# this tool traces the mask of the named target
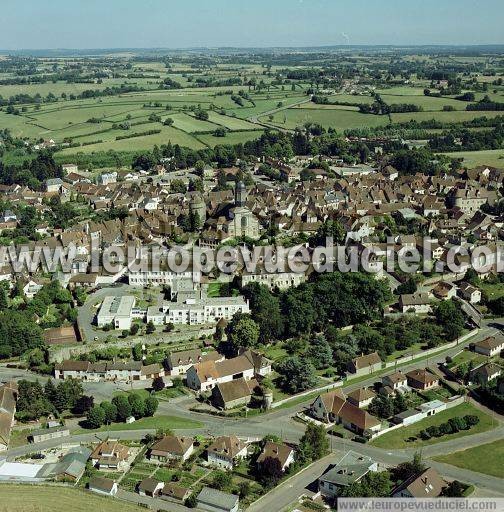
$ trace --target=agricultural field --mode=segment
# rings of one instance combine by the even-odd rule
[[[122,154],[121,165],[127,166],[136,153],[169,143],[199,150],[220,145],[244,143],[260,136],[266,128],[291,131],[308,123],[320,124],[326,129],[332,128],[341,133],[349,129],[381,127],[388,124],[435,119],[447,123],[458,123],[480,117],[501,115],[502,111],[486,112],[466,111],[467,102],[456,100],[455,95],[438,98],[424,95],[424,88],[434,91],[432,82],[413,73],[402,84],[397,76],[390,82],[371,76],[368,71],[370,65],[379,65],[385,70],[389,67],[389,57],[352,53],[352,64],[335,54],[301,57],[285,57],[287,61],[275,63],[257,56],[252,59],[208,54],[202,62],[193,55],[144,57],[132,51],[107,54],[99,58],[73,56],[34,59],[35,78],[26,78],[23,67],[12,66],[0,72],[0,97],[4,100],[0,112],[0,130],[8,128],[14,137],[25,139],[28,144],[51,139],[60,146],[55,155],[56,160],[96,162],[103,167],[103,154],[112,151]],[[373,90],[388,104],[412,103],[422,108],[422,112],[376,115],[359,113],[359,105],[374,103]],[[503,102],[504,87],[497,82],[501,75],[496,71],[491,76],[473,75],[488,88],[483,92],[462,76],[465,86],[461,90],[474,90],[476,102],[487,94],[493,102]],[[471,167],[482,164],[502,166],[500,149],[493,152],[463,153],[451,155],[464,158],[464,165]],[[350,80],[350,84],[343,84],[336,72],[327,74],[320,83],[326,65],[338,69],[361,68],[363,80]],[[425,55],[405,55],[398,52],[398,61],[413,62],[419,67],[436,65],[445,60]],[[31,155],[20,147],[4,153],[4,163],[19,165]],[[318,91],[334,91],[327,100],[346,105],[316,104],[310,101],[310,94],[326,94]],[[461,59],[462,64],[488,64],[485,57]],[[137,89],[130,92],[120,92],[119,87]],[[442,111],[447,105],[455,111]],[[172,124],[163,124],[170,117]]]
[[[34,486],[26,485],[2,484],[0,486],[0,512],[69,512],[87,512],[92,509],[102,512],[139,512],[143,509],[134,505],[117,500],[113,498],[104,497],[78,489],[59,486],[37,486],[36,492],[32,492]]]
[[[504,149],[499,150],[487,150],[463,152],[456,152],[444,153],[448,156],[455,158],[462,158],[463,160],[462,165],[470,169],[482,165],[486,165],[501,168],[504,166]]]
[[[389,123],[387,116],[381,116],[370,114],[363,114],[354,110],[348,110],[344,108],[338,109],[291,108],[279,112],[273,115],[273,120],[270,121],[269,117],[260,117],[259,121],[284,129],[293,130],[297,127],[301,127],[307,123],[321,124],[325,129],[331,127],[342,133],[346,129],[369,127],[383,126]]]

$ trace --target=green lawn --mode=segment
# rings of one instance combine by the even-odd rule
[[[458,451],[451,454],[435,457],[435,460],[462,468],[486,474],[500,478],[504,478],[504,440],[501,439],[492,443],[482,445],[462,451]]]
[[[117,423],[107,426],[102,426],[101,428],[93,430],[83,429],[79,429],[73,432],[73,434],[77,434],[89,432],[118,431],[125,431],[149,429],[194,429],[202,428],[204,426],[201,422],[173,416],[166,416],[162,415],[140,419],[131,424],[121,423]]]
[[[481,281],[478,283],[478,287],[487,294],[490,300],[494,300],[504,295],[504,283],[492,283],[484,281]],[[502,164],[504,167],[504,160],[502,160]],[[504,151],[503,154],[504,156]]]
[[[459,366],[461,364],[473,361],[474,365],[476,366],[481,363],[483,363],[489,360],[486,356],[473,352],[469,350],[464,350],[458,354],[453,358],[452,357],[452,362],[447,367],[452,368]]]
[[[487,150],[477,151],[461,152],[445,153],[449,156],[455,158],[463,158],[463,165],[470,169],[482,165],[486,165],[500,168],[504,168],[504,150]]]
[[[388,117],[369,114],[363,114],[355,110],[337,109],[313,109],[291,108],[279,112],[275,114],[270,124],[291,130],[308,123],[314,123],[319,124],[326,128],[331,127],[341,132],[347,129],[356,128],[382,126],[388,124]],[[270,123],[268,116],[260,117],[260,121]]]
[[[443,112],[442,111],[432,112],[428,111],[422,112],[400,113],[395,113],[391,115],[394,123],[404,123],[411,120],[422,121],[434,119],[446,123],[459,123],[481,117],[493,118],[502,115],[502,111],[487,111],[483,112],[479,111],[467,111],[463,111]],[[385,116],[377,116],[381,118]]]
[[[32,485],[17,485],[0,483],[0,510],[12,512],[88,512],[92,510],[103,512],[139,512],[144,509],[131,504],[74,488],[58,486],[37,486],[36,490]]]
[[[412,425],[400,428],[385,434],[372,441],[373,445],[380,448],[395,449],[412,448],[418,446],[429,445],[490,430],[495,427],[495,422],[492,418],[469,403],[465,403],[451,409],[443,411],[431,417],[427,418]],[[454,417],[468,415],[477,415],[481,419],[477,425],[468,430],[462,431],[426,441],[417,438],[416,440],[408,442],[409,438],[415,437],[423,430],[430,426],[434,425],[438,426],[443,423]]]

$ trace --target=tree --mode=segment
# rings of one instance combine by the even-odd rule
[[[447,300],[445,301],[441,301],[434,310],[434,314],[439,324],[443,326],[446,337],[451,341],[452,340],[459,337],[462,333],[465,321],[464,316],[459,307],[453,300]]]
[[[165,385],[164,381],[162,377],[155,377],[153,380],[152,385],[152,389],[156,392],[158,392],[164,389],[165,387]]]
[[[394,406],[393,402],[389,397],[379,394],[374,397],[368,409],[370,413],[379,417],[380,418],[388,418],[394,414]]]
[[[251,488],[250,483],[247,481],[243,481],[239,483],[238,488],[239,497],[243,500],[245,498],[250,494]]]
[[[82,395],[76,402],[74,407],[73,412],[78,415],[83,415],[85,414],[93,407],[94,403],[94,399],[92,396]]]
[[[117,410],[117,421],[123,422],[132,415],[132,407],[126,395],[123,394],[115,396],[112,400],[112,403],[116,406]]]
[[[0,311],[1,311],[8,308],[8,302],[6,290],[2,287],[0,289]]]
[[[61,382],[57,385],[55,398],[53,403],[58,411],[61,412],[65,410],[72,410],[80,397],[83,395],[83,387],[81,382],[77,379],[69,378]]]
[[[152,320],[148,322],[146,326],[146,332],[147,334],[151,334],[155,332],[156,330],[154,323],[153,324]]]
[[[280,375],[280,384],[282,388],[289,393],[294,394],[304,391],[314,386],[317,382],[315,369],[311,362],[306,359],[302,359],[296,356],[292,356],[282,361],[278,364],[277,371]]]
[[[133,323],[130,328],[130,334],[134,336],[135,335],[139,332],[139,328],[140,328],[138,324],[137,323]]]
[[[351,484],[342,490],[341,497],[389,497],[392,490],[392,483],[389,471],[384,471],[382,472],[369,472],[359,481]]]
[[[227,340],[230,352],[237,354],[239,347],[250,348],[254,348],[257,344],[259,337],[259,328],[255,321],[251,317],[250,315],[241,313],[236,313],[226,328]]]
[[[141,396],[135,393],[128,394],[128,400],[131,406],[131,415],[138,419],[143,417],[145,413],[145,403]]]
[[[272,294],[268,287],[257,283],[251,283],[244,288],[243,292],[245,296],[249,301],[250,308],[252,313],[252,317],[259,327],[259,342],[266,343],[279,338],[283,331],[283,320],[280,307],[280,303],[279,298]]]
[[[140,343],[136,344],[132,347],[132,356],[135,361],[142,361],[143,355],[143,351],[142,344]]]
[[[278,458],[266,457],[260,464],[258,468],[258,477],[261,483],[264,487],[269,488],[274,487],[283,476],[283,472],[281,464]]]
[[[340,244],[344,242],[346,237],[346,232],[344,227],[339,221],[335,220],[327,219],[318,229],[316,233],[309,242],[312,247],[325,246],[327,242],[327,238],[333,238],[333,244]]]
[[[393,479],[397,481],[404,481],[413,475],[417,475],[426,469],[426,466],[423,464],[420,453],[415,453],[412,461],[400,463],[400,464],[391,470],[393,475]]]
[[[150,417],[154,415],[157,410],[159,403],[158,399],[153,396],[150,396],[145,399],[144,404],[144,416],[146,417]]]
[[[18,398],[16,406],[17,412],[17,417],[22,420],[33,420],[54,413],[55,409],[53,405],[47,398],[45,394],[44,389],[38,381],[31,382],[33,381],[20,380],[18,383]]]
[[[317,425],[312,422],[308,423],[304,434],[300,441],[300,450],[308,460],[302,462],[314,461],[319,459],[328,453],[329,447],[329,442],[327,436],[327,431],[323,425]]]
[[[404,283],[402,283],[396,288],[395,292],[397,295],[408,294],[412,294],[416,292],[417,290],[417,286],[416,282],[414,278],[410,276]]]
[[[311,342],[307,354],[316,369],[322,369],[327,368],[331,365],[333,361],[333,357],[332,350],[329,344],[326,339],[324,335],[317,335]]]
[[[232,474],[221,470],[216,470],[214,474],[211,484],[212,487],[219,490],[224,490],[229,488],[232,484]]]
[[[443,491],[442,495],[446,497],[463,497],[466,486],[459,481],[458,480],[454,480],[450,482],[449,481],[448,485]]]
[[[113,404],[107,401],[103,401],[100,405],[104,412],[104,418],[103,423],[107,424],[108,425],[116,421],[117,417],[117,407]]]
[[[88,412],[87,419],[87,424],[90,428],[95,429],[99,428],[104,424],[105,420],[105,411],[100,405],[96,405]]]
[[[45,396],[49,402],[53,403],[56,401],[57,393],[57,389],[52,379],[48,379],[47,383],[45,384],[44,391]]]
[[[31,312],[27,310],[23,311],[13,310],[9,310],[0,311],[0,354],[10,357],[19,355],[30,349],[43,347],[44,343],[41,327],[35,323]]]

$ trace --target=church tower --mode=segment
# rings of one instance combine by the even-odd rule
[[[241,181],[240,181],[236,183],[235,190],[235,207],[242,207],[245,205],[247,193],[246,188],[243,182]]]

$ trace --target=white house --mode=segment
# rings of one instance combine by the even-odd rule
[[[501,353],[504,349],[504,337],[498,337],[500,338],[493,337],[489,337],[485,339],[474,344],[474,352],[491,357]]]
[[[247,445],[235,436],[221,436],[214,440],[214,441],[207,449],[207,460],[210,465],[225,469],[231,470],[237,462],[247,456]]]
[[[93,492],[104,495],[113,496],[117,495],[118,488],[118,484],[112,480],[107,478],[99,477],[91,477],[91,478],[88,484],[88,489]]]

